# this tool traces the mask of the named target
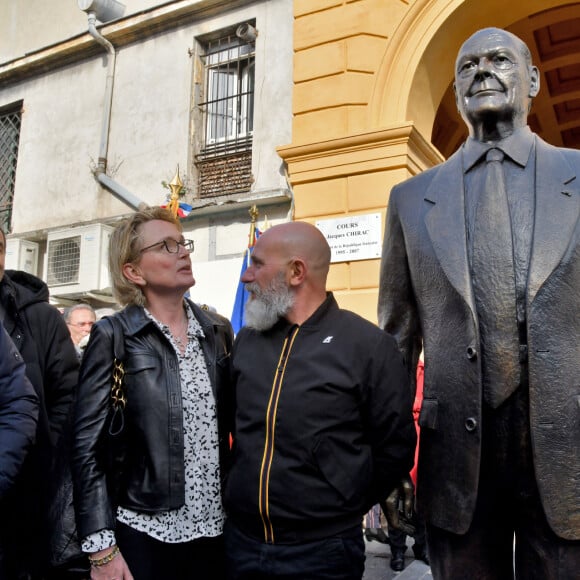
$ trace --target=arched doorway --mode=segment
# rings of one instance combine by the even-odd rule
[[[580,149],[580,3],[552,8],[535,15],[524,18],[506,28],[524,40],[531,50],[534,64],[539,67],[541,75],[541,91],[534,101],[529,121],[532,130],[553,145]],[[446,158],[463,142],[468,133],[456,109],[452,83],[450,83],[439,106],[434,122],[430,140]]]
[[[511,2],[503,0],[415,0],[409,3],[397,0],[360,0],[360,2],[331,3],[304,4],[295,25],[295,34],[300,40],[295,67],[295,93],[299,96],[293,131],[294,143],[277,149],[286,163],[294,197],[294,219],[311,221],[377,213],[384,219],[390,191],[394,185],[440,162],[463,141],[465,128],[456,112],[452,89],[455,56],[464,40],[478,29],[491,26],[509,29],[527,42],[542,73],[540,98],[536,101],[530,122],[535,130],[549,142],[571,146],[580,125],[580,65],[576,65],[580,42],[574,31],[580,23],[580,3],[567,0],[534,0]],[[380,258],[357,261],[338,261],[331,266],[329,285],[342,307],[352,310],[371,320],[376,320]],[[387,34],[373,14],[384,13],[386,5],[393,11],[393,20]],[[321,24],[328,21],[335,24],[321,28]],[[316,94],[315,106],[308,100]]]
[[[564,0],[546,0],[541,3],[535,2],[507,3],[503,0],[488,0],[485,4],[478,0],[418,0],[408,12],[394,36],[384,57],[369,107],[369,124],[378,127],[407,120],[413,122],[417,130],[447,158],[464,141],[467,131],[456,110],[452,87],[454,58],[462,42],[477,29],[489,26],[505,28],[522,38],[530,48],[534,62],[541,70],[541,91],[535,101],[529,120],[532,129],[553,145],[580,148],[580,2],[570,4]]]

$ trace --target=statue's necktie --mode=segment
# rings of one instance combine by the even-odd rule
[[[473,238],[472,268],[474,293],[480,328],[484,399],[493,408],[498,407],[518,387],[520,375],[519,358],[519,342],[517,329],[515,279],[511,222],[502,163],[505,156],[501,150],[494,148],[488,151],[486,157],[485,184],[477,202]]]

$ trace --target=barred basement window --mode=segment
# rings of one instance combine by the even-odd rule
[[[251,164],[252,137],[254,117],[255,47],[253,42],[248,43],[239,38],[233,33],[207,42],[204,46],[204,53],[201,57],[205,71],[205,80],[200,107],[203,113],[204,137],[201,150],[196,157],[199,191],[201,197],[229,194],[249,191],[252,183]]]
[[[20,133],[21,125],[22,107],[22,103],[0,109],[0,226],[4,232],[10,232],[14,192]]]

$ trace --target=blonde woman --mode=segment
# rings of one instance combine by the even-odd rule
[[[190,257],[194,242],[184,239],[180,222],[166,209],[152,208],[138,212],[115,228],[110,241],[109,259],[114,295],[124,309],[113,315],[120,324],[124,338],[124,389],[127,399],[122,437],[124,452],[119,473],[107,473],[112,463],[101,460],[109,435],[107,426],[113,370],[113,326],[107,317],[94,325],[81,368],[76,409],[74,466],[77,518],[83,550],[90,555],[92,580],[221,579],[223,511],[221,497],[221,485],[230,429],[230,351],[233,335],[229,322],[221,316],[203,310],[183,296],[194,283]],[[118,492],[114,498],[106,481],[119,480]]]

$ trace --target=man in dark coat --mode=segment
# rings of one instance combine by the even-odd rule
[[[471,133],[468,139],[449,160],[395,187],[391,193],[381,269],[379,316],[381,326],[396,337],[410,369],[415,369],[422,348],[425,360],[424,400],[420,414],[421,438],[418,474],[418,501],[427,521],[428,545],[434,579],[513,579],[514,543],[516,576],[527,580],[574,579],[580,569],[580,219],[580,151],[551,147],[528,129],[527,118],[533,97],[538,93],[540,76],[523,41],[506,31],[491,28],[478,31],[463,44],[457,57],[454,86],[458,108]],[[487,194],[503,191],[507,206],[492,219],[484,216]],[[502,160],[499,173],[486,169],[486,160]]]
[[[6,242],[3,231],[0,235],[0,318],[26,364],[26,374],[33,386],[40,402],[40,409],[35,444],[24,464],[20,477],[6,499],[10,514],[0,521],[0,537],[7,549],[7,565],[12,567],[11,579],[43,577],[50,564],[59,564],[69,538],[61,537],[62,529],[57,533],[55,525],[62,526],[62,513],[54,514],[54,502],[61,491],[62,468],[69,471],[68,462],[58,455],[66,444],[63,435],[66,431],[78,375],[78,360],[67,326],[58,310],[48,303],[48,288],[43,281],[27,273],[4,270]],[[62,467],[60,473],[55,470],[56,463]],[[70,523],[74,525],[74,516]]]
[[[412,401],[402,357],[393,338],[356,314],[340,308],[332,294],[325,289],[332,251],[319,229],[305,222],[290,222],[272,227],[260,236],[242,280],[251,295],[245,307],[246,326],[237,334],[232,361],[236,406],[232,465],[223,495],[228,518],[224,532],[229,580],[361,580],[364,570],[364,544],[361,527],[363,514],[380,499],[384,499],[413,464],[416,434],[412,418]]]

